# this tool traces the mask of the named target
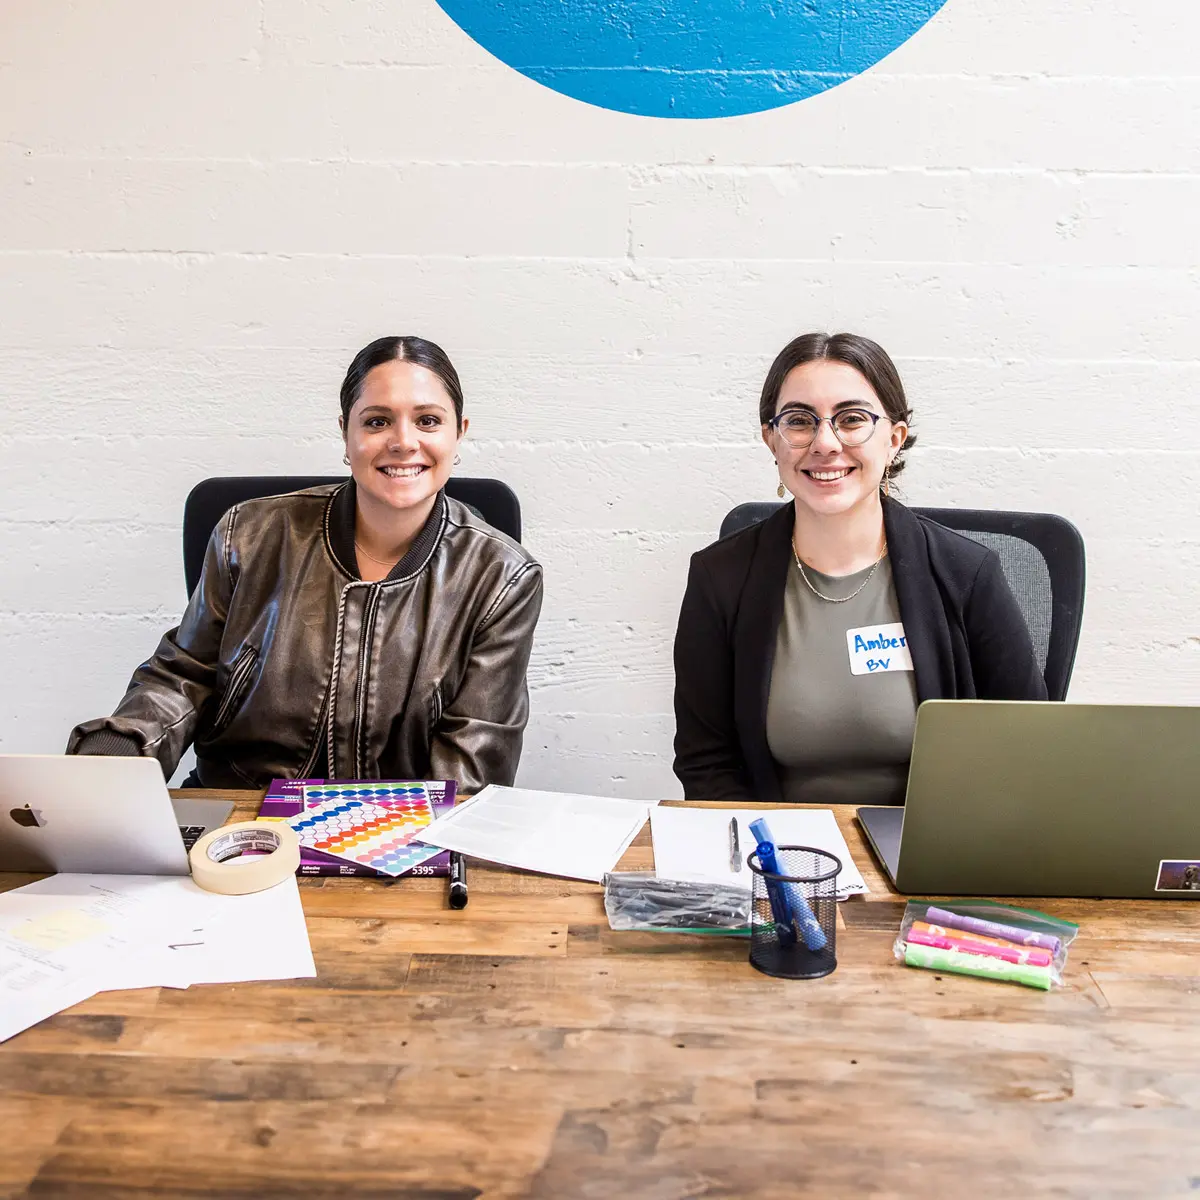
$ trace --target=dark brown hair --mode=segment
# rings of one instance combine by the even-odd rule
[[[386,362],[398,360],[407,361],[426,368],[437,376],[453,403],[458,430],[462,429],[463,407],[463,392],[457,372],[444,350],[435,343],[416,336],[390,336],[377,339],[358,352],[349,367],[340,391],[340,401],[343,420],[348,428],[350,410],[359,397],[366,377],[373,368]]]
[[[877,396],[889,420],[911,425],[912,415],[898,371],[889,355],[879,344],[863,336],[847,333],[831,334],[816,332],[796,337],[778,355],[770,367],[763,386],[759,407],[760,423],[766,425],[776,414],[776,407],[785,378],[796,367],[818,360],[839,362],[851,366],[864,376]],[[910,433],[891,465],[890,473],[893,478],[904,469],[903,453],[916,442],[916,435]]]

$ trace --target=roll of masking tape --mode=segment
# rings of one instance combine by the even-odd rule
[[[294,874],[300,865],[300,844],[296,833],[285,823],[249,821],[226,825],[205,835],[196,842],[188,855],[192,876],[198,886],[211,892],[227,895],[242,895],[266,890]]]

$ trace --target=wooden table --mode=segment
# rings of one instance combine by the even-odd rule
[[[837,972],[817,982],[778,982],[749,968],[745,940],[611,932],[596,886],[471,865],[469,908],[449,911],[443,881],[305,880],[301,886],[319,976],[303,981],[104,993],[0,1045],[0,1195],[43,1197],[389,1197],[423,1200],[514,1197],[673,1200],[686,1197],[1153,1196],[1200,1194],[1200,905],[1177,902],[1024,901],[1082,924],[1063,987],[1050,993],[903,968],[891,956],[904,902],[884,883],[847,809],[837,815],[872,894],[840,905]],[[652,864],[645,832],[622,865]],[[238,792],[239,818],[254,814],[258,795]]]

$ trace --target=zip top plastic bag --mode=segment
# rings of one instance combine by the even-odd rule
[[[699,881],[683,881],[658,878],[653,872],[612,872],[604,876],[604,903],[611,929],[684,932],[750,936],[751,892],[746,888]]]
[[[1078,925],[1036,911],[984,900],[938,901],[909,901],[893,948],[895,957],[906,965],[950,973],[970,975],[1046,990],[1061,985],[1069,948],[1078,933]]]

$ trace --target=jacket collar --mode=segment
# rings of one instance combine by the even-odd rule
[[[937,697],[958,696],[953,669],[954,656],[945,600],[931,558],[931,547],[921,518],[899,502],[885,498],[883,502],[885,532],[897,601],[912,657],[918,702]]]
[[[326,540],[328,551],[342,571],[353,579],[360,580],[355,549],[356,483],[351,479],[332,494],[326,513]],[[447,522],[447,506],[444,491],[439,491],[429,517],[405,554],[382,582],[389,583],[409,578],[424,569],[439,544]]]
[[[792,560],[791,539],[794,520],[794,503],[787,503],[754,530],[757,542],[746,578],[734,630],[734,714],[744,754],[758,800],[780,802],[782,794],[766,734],[766,717],[778,629],[782,616],[789,567]]]

